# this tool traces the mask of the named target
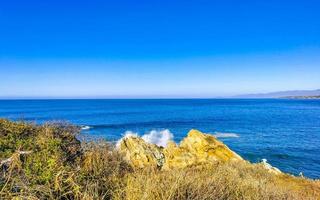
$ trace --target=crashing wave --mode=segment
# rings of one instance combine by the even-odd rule
[[[156,144],[158,146],[166,147],[166,146],[168,142],[173,140],[173,134],[167,129],[159,131],[155,130],[150,131],[148,134],[144,134],[142,137],[143,140],[149,143]]]
[[[173,140],[173,134],[167,129],[163,129],[165,130],[152,130],[149,132],[141,136],[142,139],[146,142],[150,143],[155,144],[158,146],[166,147],[166,146],[168,142]],[[117,141],[116,145],[117,147],[124,138],[133,137],[131,136],[135,137],[139,136],[139,134],[131,131],[126,131],[124,135],[121,139]]]

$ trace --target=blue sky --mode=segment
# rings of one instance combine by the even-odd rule
[[[303,1],[232,1],[228,0],[224,1],[172,1],[121,1],[94,0],[90,1],[37,1],[12,0],[0,2],[0,98],[63,98],[102,97],[109,98],[126,97],[130,98],[151,97],[210,97],[270,91],[320,88],[320,2],[315,0]]]

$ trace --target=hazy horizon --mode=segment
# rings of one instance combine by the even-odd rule
[[[137,95],[135,96],[128,96],[124,95],[114,96],[100,95],[102,96],[28,96],[22,96],[0,97],[0,100],[70,100],[78,100],[76,99],[83,100],[89,99],[95,100],[102,99],[100,100],[125,99],[162,99],[226,99],[257,98],[276,98],[274,97],[259,97],[259,95],[266,95],[276,93],[285,93],[281,96],[279,97],[296,96],[309,96],[320,95],[320,89],[316,89],[312,90],[297,90],[279,91],[275,91],[263,93],[250,93],[240,94],[225,96],[196,96],[182,95],[176,96],[172,95],[142,96]],[[302,94],[300,95],[295,95],[294,92],[302,92]],[[257,97],[252,97],[252,95],[257,95]],[[308,92],[312,92],[312,94],[308,94]],[[287,96],[286,93],[290,93]]]
[[[54,99],[63,98],[206,98],[228,97],[237,95],[296,90],[312,90],[320,88],[320,24],[319,1],[299,2],[284,2],[272,1],[264,2],[248,1],[244,2],[228,1],[223,2],[203,1],[163,1],[159,2],[141,1],[122,1],[118,2],[100,1],[79,1],[75,3],[62,1],[48,2],[34,0],[26,2],[15,0],[0,3],[0,73],[0,99],[45,98]]]

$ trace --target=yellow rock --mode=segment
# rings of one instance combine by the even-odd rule
[[[141,138],[137,136],[130,136],[122,139],[119,144],[118,147],[120,151],[120,152],[124,153],[125,157],[125,159],[131,163],[133,167],[141,168],[146,167],[161,167],[163,164],[164,160],[164,156],[162,152],[161,148],[153,144],[147,143]]]
[[[164,167],[165,169],[170,168],[181,168],[192,165],[212,163],[213,162],[220,161],[239,160],[243,160],[239,155],[232,151],[225,145],[221,142],[217,140],[214,136],[207,134],[202,133],[196,130],[191,130],[188,134],[188,136],[182,140],[179,146],[170,144],[164,149],[165,160]]]
[[[197,158],[195,155],[188,151],[188,149],[182,148],[178,146],[173,142],[169,142],[167,146],[163,151],[165,157],[165,161],[163,167],[163,169],[178,168],[183,168],[198,163]]]
[[[188,134],[188,136],[182,140],[179,146],[171,141],[168,143],[166,148],[162,148],[155,145],[147,143],[141,138],[136,136],[132,136],[122,139],[119,146],[119,150],[126,156],[124,157],[133,165],[131,166],[141,168],[146,166],[157,167],[162,169],[181,168],[193,165],[212,163],[218,161],[243,160],[240,156],[228,148],[228,147],[211,135],[202,133],[196,130],[191,130]]]

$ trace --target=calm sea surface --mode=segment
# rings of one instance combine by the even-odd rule
[[[313,178],[320,178],[320,100],[316,100],[252,99],[191,99],[189,100],[0,100],[0,117],[16,120],[24,120],[42,123],[46,121],[59,120],[69,121],[78,125],[87,126],[88,130],[83,130],[83,134],[87,134],[96,137],[101,137],[111,140],[117,140],[127,131],[132,131],[142,135],[153,131],[162,131],[168,129],[174,136],[174,140],[178,142],[193,128],[209,133],[221,135],[220,139],[244,158],[256,163],[265,157],[270,164],[284,171],[294,174],[301,172],[306,176]]]

